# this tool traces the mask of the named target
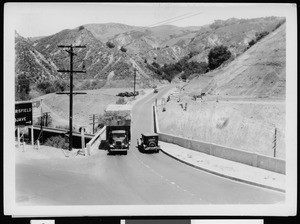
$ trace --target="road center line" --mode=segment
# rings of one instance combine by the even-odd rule
[[[134,151],[133,154],[135,157],[141,164],[147,168],[156,175],[160,177],[162,179],[163,179],[171,185],[175,186],[176,187],[182,191],[189,194],[193,196],[197,196],[195,194],[183,188],[177,184],[175,184],[177,183],[166,178],[158,172],[156,171],[148,165],[141,160],[136,154]],[[199,200],[202,200],[200,197]]]

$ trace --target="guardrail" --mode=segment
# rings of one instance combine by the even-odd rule
[[[91,155],[91,152],[96,148],[98,148],[101,142],[101,140],[103,140],[107,137],[105,136],[106,132],[106,126],[105,126],[97,132],[96,133],[92,139],[86,144],[87,155]]]
[[[157,115],[157,108],[153,105],[154,121],[154,129],[159,136],[159,140],[162,141],[178,145],[182,147],[197,151],[210,155],[241,163],[260,168],[279,173],[284,174],[286,173],[286,164],[285,160],[284,160],[263,155],[238,149],[228,147],[211,143],[180,137],[173,135],[160,132],[158,124]]]

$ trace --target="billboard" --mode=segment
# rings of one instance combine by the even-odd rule
[[[31,102],[28,102],[24,103],[16,103],[15,106],[15,126],[27,126],[32,125],[32,104]]]

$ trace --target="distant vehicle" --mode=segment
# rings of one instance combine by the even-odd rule
[[[136,90],[134,94],[134,92],[125,92],[121,93],[123,92],[117,94],[116,96],[125,97],[131,97],[139,95],[139,92],[137,91]]]
[[[161,148],[160,147],[158,144],[158,134],[154,133],[143,133],[145,134],[141,134],[141,138],[139,139],[137,139],[137,147],[139,151],[143,152],[152,151],[158,153]]]
[[[158,93],[158,89],[156,87],[154,90],[154,93]]]

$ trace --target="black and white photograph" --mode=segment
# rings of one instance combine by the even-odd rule
[[[297,4],[273,3],[106,3],[4,3],[4,214],[19,216],[126,216],[206,215],[291,216],[296,215],[297,203]]]

